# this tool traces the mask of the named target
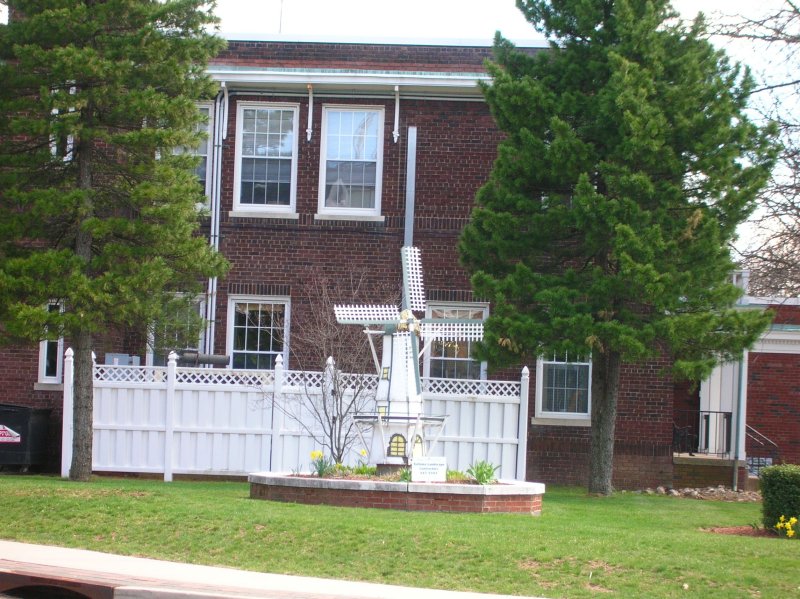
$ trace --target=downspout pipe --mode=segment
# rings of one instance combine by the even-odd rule
[[[742,432],[744,429],[743,415],[744,395],[744,373],[747,356],[746,350],[740,359],[738,367],[738,385],[736,403],[736,422],[734,444],[733,476],[732,487],[734,491],[739,491],[739,482],[738,464],[740,457],[740,445]]]
[[[407,137],[406,185],[405,210],[404,237],[404,246],[408,247],[413,246],[413,241],[415,210],[415,189],[416,169],[417,127],[409,125]]]
[[[215,250],[219,250],[220,212],[222,168],[222,146],[227,128],[227,114],[228,92],[225,82],[221,82],[221,88],[214,102],[214,125],[212,135],[212,162],[210,170],[211,177],[210,202],[210,220],[209,243]],[[207,303],[205,311],[206,323],[206,328],[204,344],[204,353],[214,354],[215,340],[216,302],[218,281],[217,277],[213,277],[208,280],[207,297]]]

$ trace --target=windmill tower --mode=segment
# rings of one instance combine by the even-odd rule
[[[379,378],[376,400],[377,413],[356,415],[356,421],[360,430],[371,428],[373,432],[370,453],[370,461],[386,464],[407,464],[414,455],[424,455],[427,445],[433,445],[441,432],[446,416],[424,414],[419,359],[434,341],[479,340],[483,338],[483,324],[481,320],[424,318],[426,307],[420,253],[417,247],[403,247],[401,251],[403,280],[402,285],[403,294],[401,307],[386,305],[360,305],[348,306],[336,305],[334,309],[337,321],[342,324],[356,324],[368,327],[381,327],[378,332],[383,335],[382,362],[378,370]],[[367,328],[366,333],[373,334],[376,330]],[[422,318],[416,317],[415,312],[422,312]],[[425,345],[420,349],[421,340]]]

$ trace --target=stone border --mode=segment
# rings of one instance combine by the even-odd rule
[[[500,481],[493,485],[435,483],[413,483],[307,477],[262,472],[249,474],[250,498],[295,503],[419,511],[469,512],[478,513],[525,513],[540,516],[545,485],[541,483],[514,481]]]

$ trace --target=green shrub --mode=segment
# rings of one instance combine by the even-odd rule
[[[800,465],[784,464],[761,469],[760,483],[763,500],[762,508],[763,514],[763,523],[766,529],[772,530],[779,521],[781,516],[787,518],[800,516]]]

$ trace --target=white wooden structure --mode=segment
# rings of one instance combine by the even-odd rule
[[[387,305],[336,305],[334,309],[337,321],[342,324],[355,324],[367,327],[380,326],[380,330],[366,329],[379,377],[376,393],[375,411],[356,416],[359,429],[372,434],[368,454],[371,463],[386,464],[409,464],[415,456],[433,452],[447,417],[447,412],[430,412],[422,399],[422,378],[419,371],[420,357],[436,341],[482,340],[484,323],[480,320],[465,320],[434,318],[417,318],[413,312],[425,313],[426,306],[420,250],[412,246],[403,246],[401,250],[402,274],[402,307]],[[382,364],[378,364],[376,352],[370,336],[375,332],[383,335]],[[426,342],[425,348],[420,351],[420,339]]]
[[[273,371],[256,371],[177,367],[173,358],[166,367],[103,365],[94,366],[94,408],[93,471],[107,472],[163,474],[164,480],[172,480],[174,474],[243,476],[256,471],[287,472],[308,470],[311,451],[320,447],[273,402],[299,410],[305,396],[322,384],[322,374],[285,370],[279,359]],[[436,379],[422,379],[425,412],[449,414],[444,431],[431,455],[446,455],[449,469],[465,470],[473,463],[483,459],[500,465],[499,478],[524,480],[529,376],[526,367],[519,382]],[[64,412],[62,446],[62,476],[68,476],[72,453],[72,393],[73,367],[72,350],[67,350],[64,366]],[[352,375],[367,378],[377,387],[378,377],[374,375]],[[360,456],[354,453],[348,462],[355,464]]]

